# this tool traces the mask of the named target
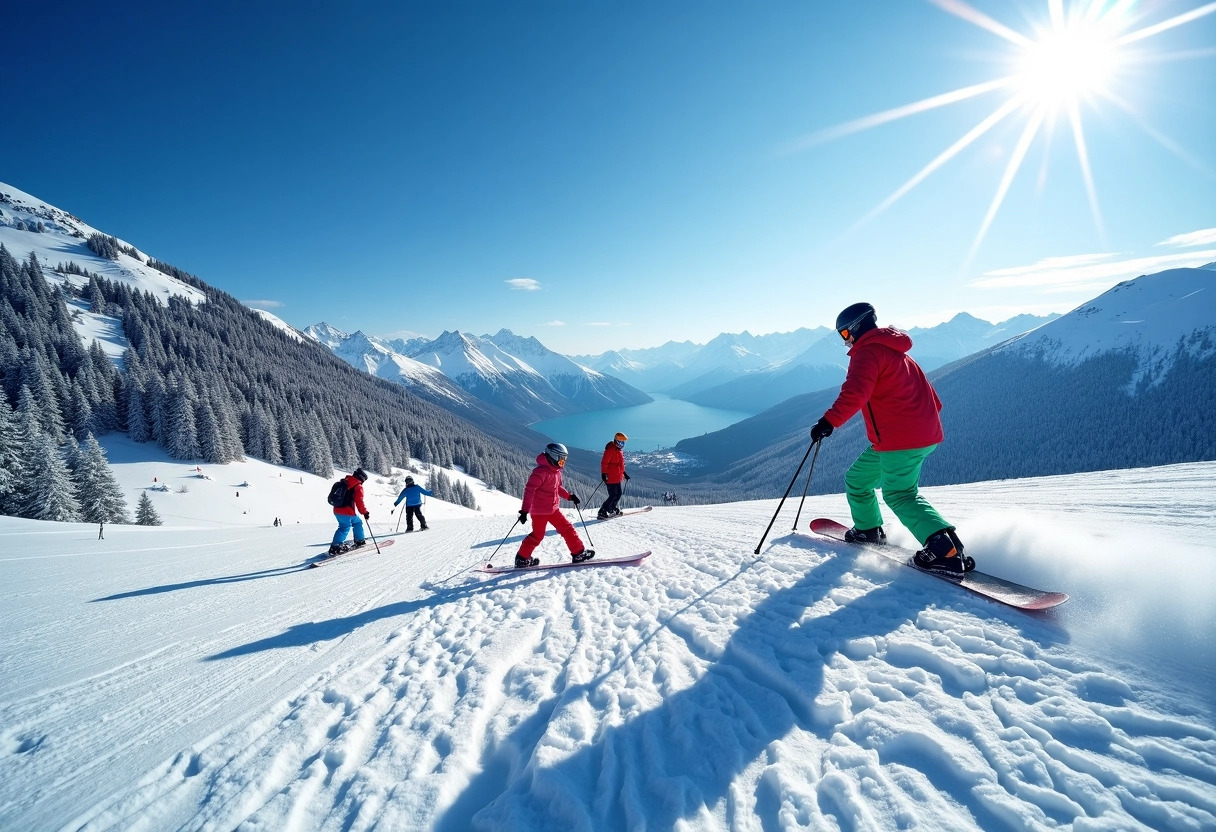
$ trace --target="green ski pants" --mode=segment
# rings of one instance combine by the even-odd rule
[[[923,462],[937,448],[937,444],[926,447],[899,451],[878,452],[869,446],[845,473],[846,493],[854,526],[859,529],[870,529],[884,524],[875,493],[876,488],[882,488],[884,501],[904,526],[910,530],[920,544],[924,544],[930,535],[951,525],[918,493],[918,482]]]

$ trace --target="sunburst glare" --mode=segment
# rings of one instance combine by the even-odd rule
[[[1121,75],[1127,68],[1153,60],[1140,42],[1216,12],[1216,2],[1211,2],[1165,20],[1134,29],[1142,19],[1133,14],[1134,0],[1082,0],[1066,5],[1065,0],[1047,0],[1044,19],[1024,34],[996,20],[962,0],[925,0],[931,4],[1004,40],[1009,45],[1008,74],[821,130],[798,143],[803,148],[873,128],[913,115],[997,92],[1006,96],[1001,104],[856,223],[854,229],[880,215],[949,161],[1000,123],[1018,113],[1025,120],[1020,136],[1007,158],[995,193],[962,266],[966,270],[979,250],[1035,140],[1060,120],[1071,132],[1095,227],[1104,236],[1101,214],[1083,127],[1083,108],[1105,102],[1125,111],[1130,109],[1117,88]],[[1135,124],[1190,164],[1194,160],[1138,118]],[[1207,51],[1173,56],[1183,58],[1205,55]]]

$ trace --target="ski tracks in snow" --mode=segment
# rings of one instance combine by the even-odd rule
[[[464,573],[501,534],[501,517],[446,523],[394,545],[387,557],[363,556],[332,568],[276,577],[266,616],[233,644],[232,633],[197,636],[222,701],[231,701],[238,676],[293,672],[294,686],[277,700],[242,712],[77,817],[64,828],[388,830],[694,828],[698,829],[1047,828],[1097,820],[1107,827],[1201,829],[1216,826],[1216,732],[1201,709],[1159,709],[1151,684],[1075,650],[1052,616],[1030,616],[984,601],[872,555],[795,534],[775,535],[756,558],[753,539],[773,503],[662,510],[594,528],[596,550],[607,556],[653,549],[644,565],[485,577]],[[559,540],[550,537],[538,553],[546,561],[566,556]]]

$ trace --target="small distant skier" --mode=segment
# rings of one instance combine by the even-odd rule
[[[882,488],[884,502],[924,547],[913,556],[916,566],[955,577],[974,568],[974,559],[964,555],[964,547],[954,529],[917,491],[922,463],[944,438],[940,417],[941,401],[919,365],[908,354],[913,342],[907,334],[892,327],[877,328],[875,309],[868,303],[856,303],[843,310],[836,320],[836,330],[850,347],[847,374],[837,399],[810,431],[813,443],[823,440],[861,409],[870,443],[845,474],[846,493],[854,526],[844,534],[850,542],[886,543],[875,488]]]
[[[332,556],[366,545],[363,523],[359,516],[361,514],[363,519],[370,520],[370,514],[364,503],[363,484],[367,479],[367,473],[360,467],[345,478],[347,489],[347,500],[345,505],[334,507],[333,512],[338,525],[328,552]],[[343,545],[353,527],[354,539],[352,545],[348,548]]]
[[[617,432],[613,440],[606,444],[601,461],[601,479],[606,484],[608,496],[599,509],[597,518],[603,520],[621,514],[618,504],[622,495],[622,482],[631,479],[625,469],[625,464],[622,450],[628,438],[623,432]]]
[[[99,532],[98,539],[100,540],[104,539],[104,533],[103,535],[104,525],[104,519],[99,524]]]
[[[594,550],[586,549],[570,521],[559,510],[559,498],[567,499],[577,507],[581,504],[579,498],[565,489],[562,484],[562,471],[568,456],[567,448],[559,443],[550,443],[542,453],[536,457],[537,465],[526,482],[518,523],[525,524],[531,512],[532,518],[532,531],[523,540],[515,559],[515,567],[522,568],[539,565],[539,559],[530,556],[543,540],[548,525],[552,524],[566,543],[574,564],[594,558]]]
[[[414,517],[416,517],[420,525],[420,530],[428,530],[428,526],[421,511],[422,495],[433,496],[432,492],[416,484],[412,477],[407,476],[405,480],[405,486],[394,503],[394,508],[405,500],[406,532],[413,532]]]

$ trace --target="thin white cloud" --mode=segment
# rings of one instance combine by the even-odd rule
[[[1199,267],[1216,260],[1216,248],[1185,253],[1111,260],[1118,254],[1097,254],[1047,258],[1031,265],[995,270],[972,282],[971,286],[984,289],[1003,289],[1025,287],[1033,287],[1052,292],[1064,292],[1099,287],[1108,288],[1111,283],[1171,268]]]
[[[555,320],[547,323],[541,324],[541,326],[550,327],[561,327],[566,326],[565,322],[559,320]]]
[[[247,300],[242,302],[247,306],[257,309],[262,309],[267,310],[280,308],[286,305],[281,301],[265,299]]]
[[[505,281],[513,290],[522,291],[538,291],[541,287],[539,282],[533,279],[527,278],[517,278],[515,279],[509,279]]]
[[[1182,248],[1198,246],[1207,246],[1216,245],[1216,228],[1210,228],[1187,233],[1175,235],[1155,245],[1160,246],[1168,246]]]

